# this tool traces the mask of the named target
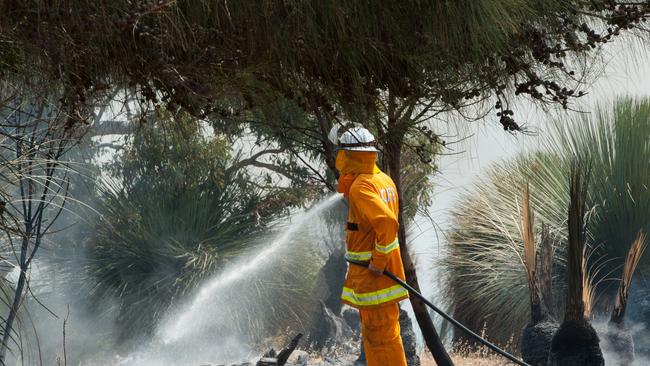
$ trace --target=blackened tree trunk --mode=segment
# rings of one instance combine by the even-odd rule
[[[446,366],[453,365],[453,362],[445,349],[436,330],[425,303],[411,295],[410,300],[417,321],[424,338],[426,344],[438,366]],[[398,197],[403,197],[401,187],[401,152],[403,144],[403,139],[406,131],[403,131],[400,123],[389,112],[389,122],[385,137],[386,140],[384,145],[385,151],[384,159],[386,159],[389,173],[395,184],[397,189]],[[398,237],[400,245],[400,252],[405,270],[406,282],[418,291],[420,291],[415,265],[408,251],[408,247],[406,237],[406,226],[404,222],[403,204],[399,204],[399,226]]]
[[[542,227],[540,244],[541,248],[540,255],[536,255],[537,251],[534,235],[534,217],[532,207],[530,207],[530,198],[527,185],[523,201],[522,232],[528,234],[523,236],[526,259],[525,264],[530,294],[531,316],[530,322],[523,328],[520,347],[523,360],[531,366],[546,366],[554,334],[557,332],[559,325],[550,315],[543,300],[544,296],[541,290],[543,286],[545,291],[551,291],[551,285],[548,281],[552,280],[552,257],[545,256],[552,256],[552,243],[550,239],[548,228],[543,224]]]
[[[406,311],[400,308],[399,317],[400,327],[403,346],[405,354],[407,361],[407,366],[421,366],[420,358],[417,351],[416,337],[415,334],[410,317]]]
[[[345,250],[341,249],[342,250],[333,250],[327,259],[321,271],[325,285],[327,288],[327,294],[322,302],[337,316],[341,315],[342,304],[341,299],[341,295],[346,275],[347,267],[347,263],[345,259]]]
[[[605,362],[599,345],[600,339],[585,313],[585,298],[584,294],[585,278],[589,274],[585,271],[587,256],[585,249],[586,243],[586,227],[585,222],[586,202],[589,172],[583,173],[578,163],[574,162],[571,168],[570,185],[570,203],[568,213],[568,224],[567,277],[567,300],[564,320],[552,340],[549,362],[549,366],[604,366]]]

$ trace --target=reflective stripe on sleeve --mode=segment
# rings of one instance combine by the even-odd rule
[[[403,297],[408,296],[408,291],[399,285],[395,285],[385,289],[376,292],[362,293],[357,293],[352,289],[345,287],[343,287],[341,298],[355,305],[363,306],[376,305],[382,304]]]
[[[347,251],[345,255],[345,258],[349,260],[360,261],[367,261],[371,260],[372,256],[372,252],[368,251],[369,252],[355,252]]]
[[[383,246],[377,243],[375,246],[375,250],[376,250],[381,253],[386,254],[390,253],[394,250],[399,248],[399,242],[397,238],[393,241],[393,242],[385,246]]]

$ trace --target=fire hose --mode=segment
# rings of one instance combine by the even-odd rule
[[[458,328],[465,332],[469,335],[488,348],[513,362],[519,365],[526,366],[530,366],[530,365],[521,360],[486,340],[453,318],[437,307],[416,290],[405,282],[392,273],[384,269],[383,274],[391,279],[408,291],[412,295],[418,298],[438,314]],[[368,268],[369,262],[353,261],[355,260],[346,259],[350,263]]]

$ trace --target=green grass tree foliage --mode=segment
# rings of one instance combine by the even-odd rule
[[[118,301],[119,312],[118,321],[122,336],[133,336],[151,331],[155,321],[173,303],[183,298],[203,280],[234,258],[246,247],[247,239],[261,232],[270,219],[283,212],[273,202],[278,198],[253,186],[245,171],[228,169],[233,163],[228,142],[220,137],[206,138],[200,127],[192,120],[163,117],[141,127],[134,135],[131,143],[112,166],[117,180],[102,187],[98,210],[100,218],[88,243],[89,259],[87,268],[94,281],[92,291],[97,299],[110,299]]]
[[[475,329],[485,329],[490,338],[505,343],[522,329],[528,318],[528,293],[522,256],[523,246],[517,219],[520,208],[519,186],[526,181],[530,183],[531,204],[536,213],[535,235],[538,239],[543,224],[548,224],[556,245],[554,264],[556,274],[554,294],[560,304],[563,300],[565,283],[558,279],[566,271],[566,262],[563,258],[567,244],[566,213],[569,205],[568,174],[571,159],[576,156],[583,162],[591,162],[592,176],[587,198],[587,207],[593,207],[588,233],[589,242],[595,249],[590,265],[599,267],[597,282],[608,274],[613,277],[619,276],[626,253],[640,229],[649,230],[650,192],[646,184],[650,178],[647,159],[650,153],[650,101],[625,99],[616,101],[610,108],[601,107],[595,113],[583,116],[572,122],[556,121],[542,151],[531,153],[494,165],[476,185],[464,195],[452,210],[452,222],[448,237],[448,255],[443,262],[444,286],[449,296],[449,304],[457,318]],[[609,286],[607,281],[597,286],[598,300],[594,309],[596,314],[611,304],[615,294],[615,286]],[[637,274],[649,273],[650,258],[646,255],[640,262]]]

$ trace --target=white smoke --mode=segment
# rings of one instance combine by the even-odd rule
[[[35,262],[29,277],[32,293],[26,300],[20,323],[23,352],[8,360],[7,365],[49,365],[64,364],[64,356],[68,365],[103,366],[160,366],[222,364],[232,364],[259,359],[262,349],[266,349],[278,334],[257,334],[263,341],[253,344],[244,333],[237,330],[236,325],[250,320],[252,328],[262,329],[265,316],[272,316],[271,312],[291,311],[291,304],[277,304],[277,298],[260,299],[266,293],[260,287],[283,286],[284,291],[307,291],[311,293],[311,289],[294,289],[287,283],[274,283],[282,280],[280,268],[297,264],[282,258],[291,252],[299,261],[301,252],[319,252],[319,239],[323,234],[324,225],[320,213],[340,201],[340,196],[332,196],[305,212],[296,212],[289,223],[279,223],[275,234],[263,235],[255,239],[265,245],[254,245],[242,254],[244,261],[230,264],[219,274],[204,283],[195,294],[173,308],[157,325],[158,332],[152,336],[126,342],[116,338],[120,331],[114,325],[118,314],[117,301],[89,299],[87,291],[79,291],[80,282],[84,281],[82,253],[76,253],[78,263],[67,257],[63,264],[50,259],[46,249]],[[297,267],[297,272],[290,275],[297,280],[306,275],[301,271],[314,269],[310,267]],[[280,335],[285,329],[275,329]],[[63,331],[65,321],[65,348]]]
[[[611,328],[608,321],[598,321],[593,323],[594,327],[599,335],[600,341],[600,346],[607,366],[645,366],[650,365],[650,355],[644,354],[639,352],[638,347],[635,347],[634,361],[631,363],[624,361],[621,356],[610,342],[610,338],[608,337],[608,333],[613,332],[621,332]],[[639,323],[635,323],[628,326],[629,333],[635,342],[645,339],[648,335],[647,327],[643,324]]]

